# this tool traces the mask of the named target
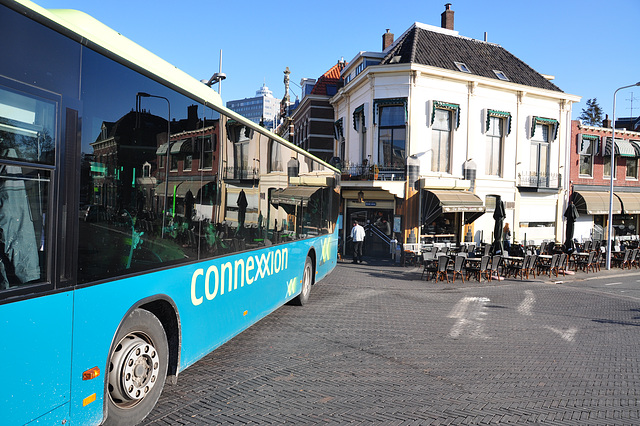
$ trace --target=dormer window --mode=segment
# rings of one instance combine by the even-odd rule
[[[505,81],[509,81],[508,77],[506,75],[503,71],[497,70],[493,70],[493,71],[498,79]]]
[[[459,62],[454,62],[459,71],[466,73],[471,73],[471,72],[465,63]]]

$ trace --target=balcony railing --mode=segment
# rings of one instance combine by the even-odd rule
[[[557,173],[541,173],[533,171],[518,172],[517,186],[525,188],[559,189],[562,184],[562,175]]]
[[[404,181],[406,177],[405,166],[386,166],[374,164],[375,165],[363,164],[348,163],[341,168],[342,172],[342,180],[379,180]]]
[[[255,168],[248,168],[228,166],[224,168],[224,178],[229,179],[250,180],[259,178],[259,170]]]

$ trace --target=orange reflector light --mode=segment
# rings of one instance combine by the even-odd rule
[[[246,309],[243,313],[243,316],[245,316],[249,313],[248,312]]]
[[[90,380],[96,378],[100,375],[100,370],[98,367],[94,367],[90,369],[83,372],[82,377],[83,380]]]
[[[96,399],[96,395],[95,393],[83,399],[83,406],[86,406],[91,403],[95,401]]]

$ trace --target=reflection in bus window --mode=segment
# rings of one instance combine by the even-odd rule
[[[49,188],[49,182],[48,173],[31,171],[24,174],[21,167],[0,164],[0,260],[0,289],[6,289],[11,287],[41,280],[44,276],[44,271],[41,265],[40,257],[45,253],[45,239],[44,224],[47,205],[47,195]],[[0,155],[7,156],[6,150],[1,150]]]
[[[55,121],[56,103],[8,89],[0,88],[0,290],[45,280],[45,255],[47,246],[46,242],[45,221],[48,204],[50,172],[46,170],[38,170],[38,163],[53,164],[55,155]],[[5,163],[1,160],[12,160],[11,164]]]

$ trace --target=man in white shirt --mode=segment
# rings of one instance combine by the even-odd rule
[[[351,236],[353,243],[353,263],[362,263],[362,258],[363,244],[365,236],[365,231],[363,227],[356,221],[354,221],[354,225],[351,232]]]

